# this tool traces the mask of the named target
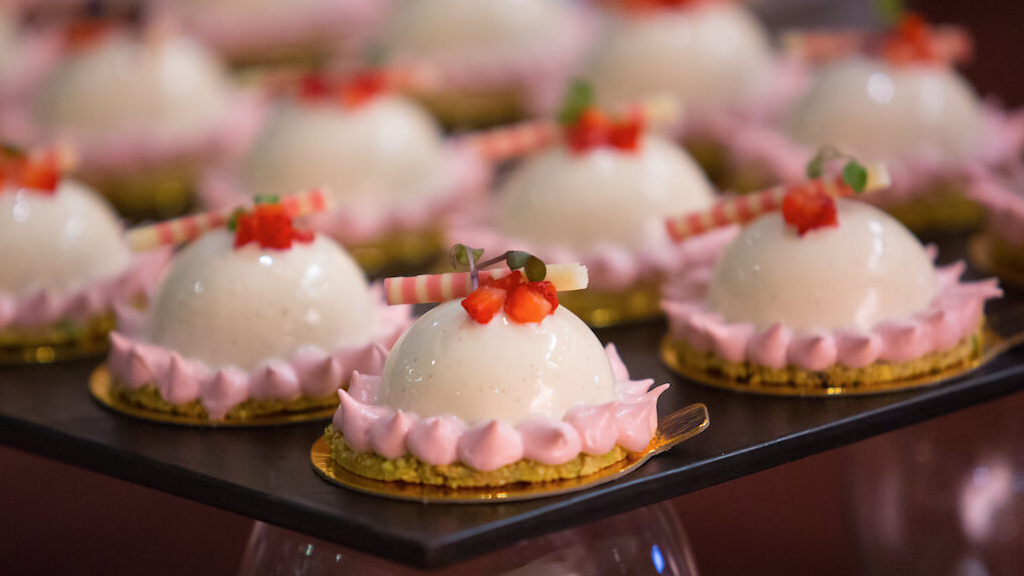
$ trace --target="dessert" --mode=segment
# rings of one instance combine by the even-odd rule
[[[381,43],[391,65],[419,70],[433,81],[414,90],[414,94],[447,125],[474,126],[495,124],[525,114],[544,114],[555,109],[564,86],[590,41],[594,28],[592,19],[584,6],[557,0],[526,0],[514,3],[467,0],[412,0],[398,4],[385,27]]]
[[[964,270],[963,263],[942,267],[933,266],[934,253],[923,247],[902,224],[883,212],[861,201],[831,198],[851,191],[847,182],[830,178],[791,188],[775,210],[754,219],[724,251],[715,265],[668,285],[664,305],[671,326],[663,346],[663,356],[671,367],[698,380],[748,391],[799,394],[880,391],[913,384],[914,378],[970,367],[980,357],[984,302],[1001,294],[994,280],[967,283],[958,279]]]
[[[29,139],[58,139],[73,143],[82,155],[79,175],[105,193],[121,210],[138,215],[168,215],[185,210],[198,168],[229,154],[248,138],[260,108],[257,99],[236,89],[215,57],[199,44],[155,22],[139,31],[102,22],[77,23],[70,28],[65,56],[45,77],[25,113],[30,127]]]
[[[0,353],[6,359],[46,362],[59,358],[101,352],[106,348],[107,333],[114,326],[114,309],[144,305],[170,253],[165,251],[133,256],[122,238],[122,228],[115,214],[92,189],[78,181],[60,176],[60,160],[56,151],[36,151],[29,154],[8,148],[0,152],[0,251],[3,255],[3,264],[0,268]]]
[[[848,54],[822,67],[807,93],[796,103],[783,126],[783,132],[791,141],[747,139],[777,165],[796,166],[821,144],[834,144],[863,158],[886,161],[892,169],[893,187],[871,200],[917,231],[946,231],[975,227],[981,218],[980,209],[965,197],[977,181],[978,170],[995,172],[1015,162],[1024,146],[1024,121],[980,101],[976,92],[953,68],[950,59],[959,53],[949,51],[942,28],[932,28],[916,15],[905,15],[898,25],[881,37],[867,37],[860,52]],[[799,172],[779,173],[780,178],[792,181],[799,177]]]
[[[449,239],[492,251],[507,245],[526,250],[548,260],[579,261],[590,269],[592,290],[582,294],[564,294],[563,304],[593,326],[658,316],[658,285],[664,275],[712,259],[731,231],[720,231],[694,242],[676,246],[669,242],[662,223],[666,216],[711,206],[715,194],[708,180],[688,154],[666,138],[646,130],[645,119],[634,110],[614,119],[584,99],[568,99],[562,116],[564,136],[552,146],[525,159],[505,180],[493,205],[490,227],[457,226],[449,234]]]
[[[628,451],[642,451],[652,439],[657,424],[656,403],[667,384],[648,391],[652,380],[631,381],[611,344],[605,349],[581,320],[559,305],[556,288],[550,281],[531,281],[520,270],[484,279],[467,297],[442,303],[421,317],[398,341],[379,375],[354,375],[350,390],[339,392],[341,404],[325,434],[334,462],[354,473],[377,480],[462,487],[500,486],[518,482],[539,482],[590,475],[626,457]]]
[[[1017,173],[1008,178],[999,178],[989,175],[971,189],[971,199],[978,202],[984,209],[987,216],[984,231],[972,238],[970,257],[973,263],[982,269],[1018,284],[1024,284],[1024,175]]]
[[[333,201],[334,210],[311,217],[309,224],[344,244],[370,273],[379,273],[382,269],[421,263],[441,252],[439,227],[477,201],[489,182],[491,169],[474,151],[446,142],[436,122],[412,100],[391,92],[383,75],[367,71],[342,79],[313,76],[304,79],[299,94],[280,100],[252,143],[235,165],[210,172],[204,182],[203,197],[211,206],[231,206],[255,195],[323,186]]]
[[[145,317],[127,319],[111,337],[112,349],[107,365],[113,382],[112,391],[119,402],[200,421],[258,423],[261,418],[321,410],[337,404],[336,389],[347,385],[351,370],[379,370],[387,350],[407,323],[408,309],[388,309],[376,303],[380,293],[370,288],[352,257],[326,236],[295,228],[283,205],[272,202],[257,204],[252,210],[236,213],[228,228],[210,231],[176,255]]]
[[[230,61],[241,64],[255,64],[317,61],[335,55],[353,54],[363,46],[380,22],[390,2],[369,0],[301,0],[289,2],[274,0],[183,0],[163,3],[162,8],[181,21],[183,26]]]
[[[23,122],[14,109],[23,105],[60,51],[60,40],[57,34],[23,24],[18,21],[17,12],[0,7],[0,132],[8,141],[24,130]]]

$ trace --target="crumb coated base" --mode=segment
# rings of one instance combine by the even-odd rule
[[[723,143],[705,138],[692,138],[684,142],[684,146],[708,177],[717,190],[728,191],[744,194],[765,189],[778,183],[778,178],[768,168],[749,162],[742,162],[732,157],[728,147]]]
[[[1016,283],[1024,285],[1024,246],[1016,245],[994,236],[990,240],[990,249],[989,260],[991,264],[992,271],[1001,277],[1007,278]]]
[[[666,336],[662,346],[662,357],[669,367],[685,376],[692,373],[703,383],[739,390],[797,395],[821,393],[832,390],[855,391],[864,393],[897,389],[897,383],[961,368],[973,367],[982,355],[982,327],[964,338],[949,350],[930,353],[920,358],[905,362],[879,361],[862,368],[851,368],[837,364],[825,370],[813,371],[789,366],[777,369],[748,362],[730,362],[722,359],[712,352],[698,352],[685,341]]]
[[[346,470],[370,479],[442,486],[453,488],[493,487],[522,482],[534,483],[582,477],[592,474],[625,458],[629,453],[620,446],[601,456],[580,455],[562,465],[546,465],[524,459],[489,472],[481,472],[457,462],[449,465],[436,466],[428,464],[409,454],[396,459],[388,459],[374,453],[362,453],[352,450],[341,433],[329,425],[325,431],[325,439],[330,447],[332,459]]]
[[[247,400],[230,409],[222,421],[229,422],[247,422],[255,419],[282,414],[295,414],[321,410],[337,406],[339,401],[336,393],[324,398],[301,398],[289,401],[275,400]],[[137,389],[132,389],[115,380],[111,386],[111,395],[116,401],[146,410],[203,420],[209,420],[207,412],[198,400],[179,405],[173,404],[164,399],[154,385],[147,385]]]
[[[954,233],[974,230],[981,226],[985,217],[984,209],[977,203],[965,197],[961,189],[951,185],[939,185],[924,195],[890,205],[879,206],[916,233]]]
[[[0,330],[0,362],[46,363],[57,360],[75,358],[103,353],[108,349],[108,334],[115,326],[115,318],[113,313],[105,313],[93,317],[83,323],[62,321],[39,327],[8,327]]]
[[[102,193],[121,214],[133,221],[171,218],[188,212],[194,204],[194,185],[196,180],[197,168],[193,166],[178,166],[165,169],[151,169],[139,174],[112,176],[91,177],[87,174],[83,175],[84,179]]]
[[[411,95],[430,111],[445,128],[455,130],[482,129],[497,126],[524,118],[523,97],[517,89],[508,88],[489,91],[454,93],[416,93]]]
[[[591,289],[558,293],[559,303],[571,311],[592,327],[604,327],[622,323],[644,321],[660,318],[663,314],[660,307],[661,291],[657,282],[649,281],[639,283],[625,290],[613,291],[604,291]]]
[[[436,260],[441,256],[444,250],[444,237],[440,230],[409,231],[392,233],[378,241],[359,244],[346,244],[346,248],[369,277],[380,277],[410,275],[423,273]]]

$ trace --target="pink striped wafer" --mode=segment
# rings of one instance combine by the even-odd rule
[[[497,162],[516,157],[547,147],[558,140],[560,135],[560,129],[558,125],[549,121],[527,121],[513,125],[480,132],[459,137],[457,142],[476,151],[480,156],[488,160]]]
[[[383,283],[388,304],[417,304],[443,302],[468,296],[473,290],[470,272],[453,273],[386,278]],[[587,267],[577,264],[554,264],[547,266],[546,280],[551,281],[557,290],[564,291],[584,289],[587,284]],[[479,271],[479,280],[503,278],[512,272],[507,269],[492,269]]]
[[[884,45],[882,37],[868,32],[848,30],[801,32],[790,32],[783,35],[782,42],[785,51],[806,61],[820,63],[832,61],[858,54],[873,53],[881,53]],[[955,26],[933,27],[930,32],[932,45],[938,59],[945,62],[966,63],[972,59],[974,50],[972,37],[965,29]]]
[[[146,251],[163,246],[175,245],[196,239],[208,231],[226,225],[232,214],[237,208],[232,208],[219,211],[196,214],[169,220],[146,226],[134,228],[125,232],[125,239],[130,249],[134,252]],[[287,213],[294,218],[326,210],[328,206],[326,196],[319,188],[310,191],[281,197],[280,203]]]
[[[748,222],[768,212],[780,209],[785,196],[791,192],[806,190],[835,197],[848,197],[858,194],[838,176],[816,179],[802,184],[786,186],[778,186],[759,192],[744,195],[719,202],[709,209],[689,213],[680,217],[666,219],[665,224],[670,237],[677,242],[719,227]],[[876,164],[867,167],[868,177],[863,193],[874,192],[888,187],[891,183],[888,172],[884,165]]]

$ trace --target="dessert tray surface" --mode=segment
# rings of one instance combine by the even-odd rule
[[[705,432],[657,456],[626,477],[587,490],[541,499],[482,505],[427,504],[386,499],[340,488],[321,479],[310,465],[310,446],[321,434],[326,422],[257,428],[205,429],[162,425],[121,416],[106,410],[90,398],[88,384],[97,359],[37,366],[5,366],[0,369],[0,443],[167,492],[401,562],[426,567],[448,564],[502,548],[519,540],[578,525],[700,489],[1017,391],[1024,386],[1024,346],[1012,349],[972,372],[933,387],[884,395],[825,398],[764,397],[707,388],[674,375],[659,359],[659,344],[666,326],[657,323],[599,330],[600,339],[615,342],[632,375],[673,384],[658,404],[662,416],[694,403],[706,404],[712,424]],[[989,305],[988,313],[1001,328],[1016,318],[1024,331],[1024,290],[1006,285],[1006,297]],[[964,255],[963,239],[940,244],[946,261]]]

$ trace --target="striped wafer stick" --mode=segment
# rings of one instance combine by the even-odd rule
[[[782,44],[785,52],[806,61],[819,63],[831,61],[857,54],[879,50],[883,41],[878,35],[862,31],[846,30],[836,31],[796,32],[785,33],[782,37]],[[941,61],[963,63],[970,61],[973,56],[974,49],[971,35],[961,27],[953,26],[932,27],[930,34],[932,46]]]
[[[177,245],[197,238],[210,230],[226,225],[236,208],[186,216],[128,230],[124,235],[131,251],[136,252],[151,250],[162,246]],[[281,197],[280,204],[292,218],[327,210],[327,198],[319,188],[310,191]]]
[[[493,161],[503,161],[545,148],[558,141],[562,128],[555,122],[547,120],[533,120],[458,137],[458,143],[476,150],[481,157]],[[681,116],[681,106],[677,99],[662,95],[642,99],[637,105],[646,122],[656,125],[670,124],[677,121]]]
[[[838,176],[812,180],[798,185],[778,186],[759,192],[744,195],[717,203],[710,209],[692,212],[681,217],[667,219],[665,223],[670,237],[677,242],[719,227],[751,221],[768,212],[781,208],[783,200],[787,193],[802,189],[807,189],[834,197],[848,197],[858,194]],[[891,182],[887,168],[882,164],[874,164],[866,167],[868,174],[868,180],[862,193],[874,192],[889,187]]]
[[[473,290],[470,272],[440,274],[385,278],[384,289],[387,301],[390,305],[407,304],[421,304],[447,301],[468,296]],[[579,264],[554,264],[546,267],[547,271],[545,280],[550,281],[558,291],[568,291],[586,289],[588,282],[587,268]],[[512,271],[505,269],[479,270],[480,280],[491,278],[497,279],[509,275]]]

